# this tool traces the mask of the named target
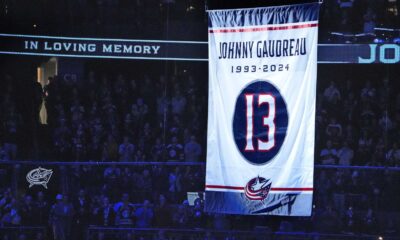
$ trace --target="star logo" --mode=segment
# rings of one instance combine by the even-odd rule
[[[269,179],[266,179],[262,177],[257,176],[257,177],[252,179],[246,184],[245,191],[245,196],[250,200],[264,200],[267,196],[271,187],[271,183]]]
[[[29,187],[30,188],[35,185],[42,185],[43,187],[47,189],[47,184],[52,176],[53,170],[39,167],[30,171],[26,176],[26,178],[29,184],[30,184]]]

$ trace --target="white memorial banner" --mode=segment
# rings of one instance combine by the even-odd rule
[[[316,85],[318,26],[319,3],[259,8],[209,11],[209,94],[205,209],[209,212],[240,214],[257,214],[295,216],[310,216],[312,210]]]

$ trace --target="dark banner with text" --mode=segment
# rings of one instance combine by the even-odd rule
[[[37,56],[77,57],[86,58],[144,59],[157,60],[174,60],[197,61],[207,61],[207,43],[194,41],[174,41],[152,40],[140,40],[93,38],[80,38],[64,37],[42,36],[26,35],[4,34],[0,34],[0,54],[32,55]]]
[[[8,34],[0,34],[0,54],[43,56],[69,57],[88,58],[133,59],[168,60],[197,61],[208,61],[208,47],[207,42],[197,41],[179,41],[123,39],[87,38],[63,37]],[[318,63],[323,64],[395,64],[400,62],[400,45],[396,44],[318,44]]]

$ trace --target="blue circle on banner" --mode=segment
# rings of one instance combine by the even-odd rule
[[[270,83],[263,80],[257,80],[250,84],[242,90],[236,101],[233,123],[233,132],[236,145],[243,156],[250,162],[254,164],[264,164],[268,162],[276,156],[282,146],[286,136],[288,124],[288,114],[286,104],[278,89]]]

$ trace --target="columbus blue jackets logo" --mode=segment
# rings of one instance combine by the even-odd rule
[[[29,184],[29,188],[30,188],[35,185],[42,185],[43,187],[47,189],[47,185],[52,175],[53,171],[51,169],[47,169],[40,167],[30,171],[26,176],[26,178],[30,185]]]
[[[250,200],[258,200],[262,201],[263,200],[267,197],[271,187],[271,181],[262,177],[258,177],[251,179],[247,184],[245,188],[245,196]]]

